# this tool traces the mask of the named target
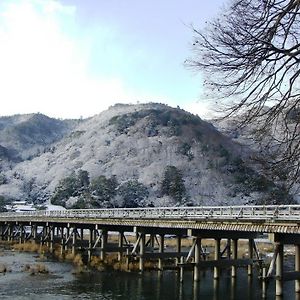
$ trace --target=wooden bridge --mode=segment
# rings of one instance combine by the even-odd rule
[[[74,253],[80,249],[86,249],[89,260],[92,255],[98,252],[102,260],[108,252],[117,252],[119,260],[126,258],[127,263],[133,258],[139,261],[139,270],[143,272],[146,259],[157,260],[157,269],[164,270],[164,260],[174,259],[174,266],[182,275],[185,268],[192,268],[194,272],[193,277],[195,281],[200,281],[200,270],[209,267],[214,267],[214,280],[219,278],[221,268],[231,268],[231,277],[237,277],[237,267],[246,267],[249,276],[254,275],[253,266],[257,263],[260,267],[259,275],[263,280],[263,286],[267,279],[272,278],[276,279],[276,295],[283,295],[283,281],[290,280],[295,280],[295,291],[300,294],[300,205],[260,206],[172,207],[121,209],[62,210],[58,211],[10,212],[0,214],[0,232],[2,240],[17,240],[21,243],[32,240],[49,246],[51,252],[54,248],[54,244],[59,243],[62,253],[68,250]],[[268,270],[264,267],[264,263],[256,246],[255,239],[267,234],[274,245],[274,254]],[[295,245],[295,271],[284,272],[284,245]],[[214,239],[214,259],[207,261],[207,254],[202,244],[203,239]],[[168,234],[176,238],[176,249],[167,252],[165,248],[165,238]],[[247,240],[247,248],[241,258],[238,253],[239,239]],[[183,252],[182,238],[189,238],[193,241],[189,251]],[[108,238],[111,233],[118,234],[118,245],[110,244]],[[134,234],[136,240],[132,243],[128,243],[128,236]]]

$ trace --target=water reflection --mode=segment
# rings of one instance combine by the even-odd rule
[[[191,299],[196,300],[198,299],[199,286],[199,282],[194,282],[193,285],[193,298]]]
[[[253,277],[248,275],[248,299],[252,299],[253,297],[252,293],[253,289]]]
[[[161,299],[161,294],[160,292],[162,288],[161,284],[162,282],[163,277],[163,273],[162,271],[158,271],[157,274],[157,282],[156,297],[157,300]]]
[[[230,298],[231,300],[235,300],[236,298],[236,277],[232,277],[231,280],[231,289]]]
[[[219,300],[219,292],[220,284],[220,280],[218,280],[214,279],[213,284],[213,300]]]

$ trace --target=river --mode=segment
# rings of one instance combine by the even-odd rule
[[[147,271],[142,274],[113,271],[98,272],[94,271],[88,271],[81,273],[76,273],[76,269],[72,264],[59,262],[51,259],[46,259],[41,262],[36,254],[12,251],[8,249],[0,249],[0,263],[5,265],[10,271],[0,275],[0,299],[13,299],[17,300],[38,299],[89,299],[112,300],[118,299],[131,300],[194,300],[198,299],[229,300],[254,300],[262,299],[260,282],[255,275],[251,281],[245,269],[239,269],[237,279],[232,281],[229,270],[223,270],[220,281],[214,281],[210,270],[201,273],[201,281],[195,285],[192,280],[192,272],[186,271],[184,275],[184,284],[180,283],[177,271],[164,271],[163,273],[155,271]],[[44,264],[50,273],[32,275],[24,269],[26,265],[34,265],[39,263]],[[295,299],[294,282],[286,282],[284,286],[284,299],[288,300]],[[283,299],[274,297],[274,282],[270,282],[268,289],[267,299]],[[292,267],[292,260],[290,256],[286,265]]]

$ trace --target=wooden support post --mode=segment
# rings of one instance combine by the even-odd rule
[[[183,265],[184,261],[184,257],[182,256],[180,259],[180,264],[181,262],[180,269],[180,282],[183,283],[184,270]]]
[[[195,258],[194,275],[194,281],[199,281],[200,279],[200,270],[199,266],[201,254],[201,238],[197,237],[196,236],[195,253]]]
[[[215,257],[214,257],[216,261],[219,261],[220,259],[220,240],[221,242],[220,238],[216,238],[218,239],[215,239]],[[214,279],[219,279],[219,267],[214,267]]]
[[[176,239],[176,252],[178,253],[178,257],[176,259],[176,265],[178,265],[179,261],[180,263],[181,251],[181,237],[179,234]]]
[[[19,229],[20,231],[19,241],[20,245],[25,239],[24,238],[24,229],[23,225],[20,225]]]
[[[44,239],[46,232],[46,227],[45,225],[42,229],[40,236],[40,240],[39,238],[40,242],[40,248],[44,243]]]
[[[150,237],[150,246],[152,249],[153,250],[155,243],[155,234],[151,234]]]
[[[159,253],[163,253],[164,251],[164,234],[161,234],[160,237],[159,249]],[[158,268],[159,270],[163,270],[163,260],[164,259],[160,258],[158,260]]]
[[[50,252],[53,253],[54,251],[54,241],[55,227],[53,226],[50,230]]]
[[[61,237],[61,255],[65,254],[64,253],[65,247],[64,243],[65,245],[64,238],[64,228],[62,225],[61,229],[61,233],[60,231]]]
[[[88,260],[90,263],[92,254],[93,242],[93,229],[89,229],[89,233],[88,248]]]
[[[32,233],[34,241],[36,242],[37,238],[37,225],[32,225]]]
[[[101,246],[100,255],[100,259],[103,261],[105,258],[105,249],[107,245],[108,238],[108,234],[107,230],[103,230],[102,233]]]
[[[46,239],[47,243],[46,244],[49,249],[51,246],[51,234],[52,226],[51,228],[48,224],[46,234]]]
[[[84,240],[84,229],[82,228],[80,228],[80,244],[81,250],[83,248]]]
[[[295,245],[295,271],[298,272],[300,271],[300,245]],[[295,282],[295,291],[296,293],[300,293],[300,280],[298,279],[296,279]]]
[[[77,234],[77,230],[78,229],[74,228],[72,234],[72,254],[75,255],[76,251],[76,246]]]
[[[254,248],[254,241],[253,239],[249,239],[248,247],[249,259],[253,260]],[[248,276],[252,276],[253,274],[253,265],[252,263],[248,265]]]
[[[283,258],[284,260],[283,253],[283,244],[278,244],[278,252],[276,262],[276,296],[282,296],[283,294]]]
[[[7,240],[8,231],[8,227],[6,224],[4,227],[3,225],[2,234],[2,238],[3,240]]]
[[[227,259],[230,259],[231,257],[231,239],[227,239],[227,254],[226,252]]]
[[[237,239],[233,239],[232,242],[233,242],[232,247],[232,255],[234,260],[236,260],[238,257],[238,241]],[[231,269],[231,275],[232,277],[236,277],[237,266],[236,268],[236,266],[232,266]]]
[[[68,243],[70,236],[70,229],[68,226],[66,229],[66,236],[65,249],[67,252],[68,248]]]
[[[145,253],[145,233],[140,233],[141,237],[140,242],[140,251],[139,255],[140,253],[139,264],[139,269],[142,273],[144,270],[144,257],[143,257]]]
[[[118,256],[118,261],[121,261],[122,260],[123,250],[122,252],[123,244],[123,233],[124,232],[120,231],[118,237],[118,245],[119,249]]]
[[[96,228],[93,232],[93,241],[96,241],[99,234],[97,229]]]
[[[8,229],[8,236],[7,240],[10,241],[12,240],[12,231],[13,233],[12,225],[11,224],[7,225],[9,226]]]
[[[4,235],[5,229],[3,224],[1,227],[1,240],[4,240]]]

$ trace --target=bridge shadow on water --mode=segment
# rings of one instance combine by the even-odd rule
[[[144,272],[143,274],[119,272],[105,272],[96,274],[90,273],[80,275],[74,283],[70,287],[73,291],[71,292],[81,295],[85,293],[90,296],[98,295],[98,299],[151,300],[234,300],[256,300],[260,299],[293,300],[291,299],[300,300],[300,295],[295,294],[292,282],[285,284],[284,296],[275,296],[275,283],[271,281],[268,287],[266,298],[262,296],[261,281],[255,277],[248,277],[245,269],[238,269],[239,276],[235,279],[231,277],[230,270],[223,270],[219,280],[213,280],[213,272],[210,270],[200,272],[200,282],[194,282],[192,272],[186,272],[184,275],[184,282],[182,283],[177,272],[173,271],[166,271],[162,272],[158,271]]]

